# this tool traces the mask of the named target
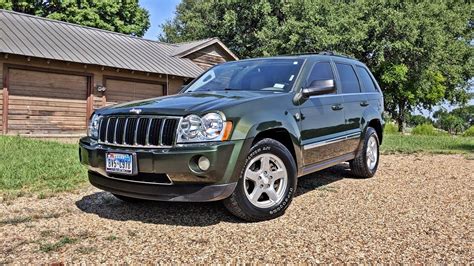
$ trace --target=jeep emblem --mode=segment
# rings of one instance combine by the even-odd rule
[[[129,111],[129,112],[134,113],[138,114],[137,115],[141,113],[142,111],[142,109],[136,109],[134,108]]]

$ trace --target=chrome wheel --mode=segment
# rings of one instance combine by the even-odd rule
[[[366,156],[367,161],[367,165],[370,170],[373,170],[375,167],[377,163],[378,155],[378,148],[377,141],[374,135],[371,135],[367,143]]]
[[[244,179],[245,193],[249,201],[255,206],[259,208],[269,208],[280,203],[285,194],[285,190],[288,180],[288,175],[287,170],[282,160],[273,154],[265,153],[266,154],[261,154],[251,160],[245,170]]]

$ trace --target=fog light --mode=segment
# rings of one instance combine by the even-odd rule
[[[198,166],[202,171],[206,171],[208,170],[210,166],[210,162],[208,158],[204,156],[200,156],[202,157],[199,157],[198,162]]]

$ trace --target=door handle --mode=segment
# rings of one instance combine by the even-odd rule
[[[362,101],[361,103],[360,101],[360,106],[365,107],[369,105],[369,102],[367,101]]]
[[[341,110],[343,109],[343,105],[341,104],[336,104],[331,107],[332,109],[332,110],[336,111]]]

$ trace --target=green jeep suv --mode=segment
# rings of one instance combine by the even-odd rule
[[[92,116],[87,136],[80,140],[80,161],[88,166],[90,182],[96,187],[113,193],[117,198],[127,201],[142,199],[165,201],[182,201],[201,202],[222,200],[231,213],[245,220],[256,221],[271,219],[282,215],[295,195],[298,177],[344,162],[349,162],[352,171],[355,176],[367,178],[373,176],[377,170],[379,158],[379,148],[383,135],[383,96],[375,79],[365,65],[353,59],[328,53],[250,59],[225,63],[213,67],[192,82],[180,94],[116,105],[98,110]]]

